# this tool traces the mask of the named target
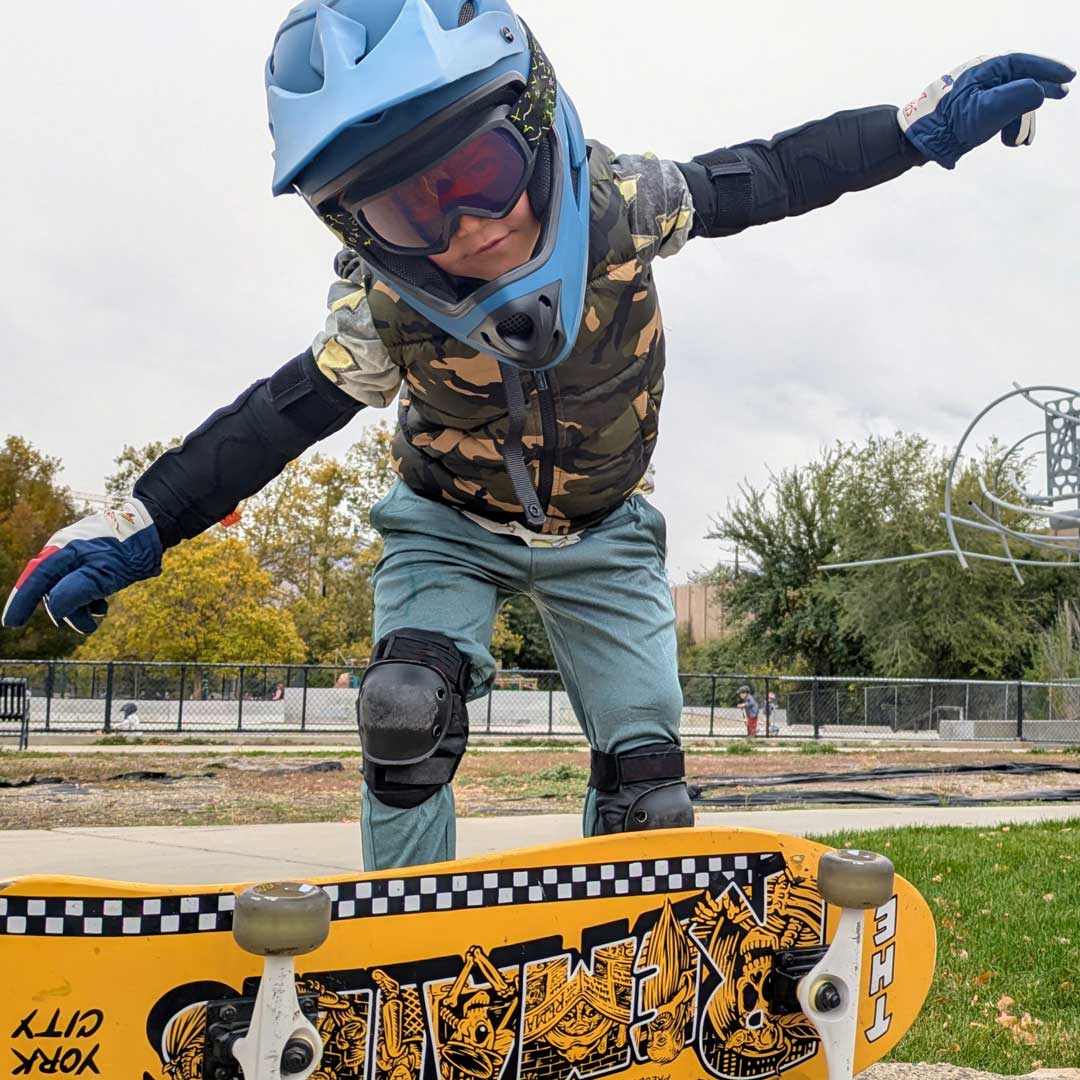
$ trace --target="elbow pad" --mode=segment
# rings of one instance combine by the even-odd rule
[[[691,162],[679,165],[694,200],[695,220],[691,236],[726,237],[753,225],[761,225],[829,205],[844,194],[866,189],[897,177],[925,160],[901,131],[892,106],[879,106],[841,112],[781,133],[769,141],[755,140],[695,157]]]
[[[216,411],[180,445],[159,457],[135,484],[134,494],[143,502],[157,526],[163,549],[200,534],[233,510],[241,500],[257,492],[282,471],[285,466],[317,442],[341,429],[363,406],[326,379],[318,369],[310,349],[283,366],[269,378],[254,383],[230,405]]]
[[[686,181],[692,197],[694,209],[694,224],[690,236],[722,237],[735,234],[753,223],[753,180],[751,165],[734,151],[722,148],[706,154],[698,155],[689,163],[676,163]]]

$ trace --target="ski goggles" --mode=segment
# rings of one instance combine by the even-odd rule
[[[391,185],[376,190],[369,175],[338,180],[333,192],[318,192],[309,200],[317,213],[354,248],[373,242],[389,252],[412,256],[436,254],[448,249],[462,215],[492,218],[505,217],[514,207],[528,186],[535,160],[534,150],[507,117],[508,109],[502,107],[466,139],[430,163]]]

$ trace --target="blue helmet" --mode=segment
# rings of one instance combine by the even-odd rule
[[[572,349],[582,316],[588,254],[589,190],[586,146],[577,113],[529,29],[502,0],[303,0],[282,23],[266,66],[268,104],[275,149],[274,195],[296,190],[349,247],[356,249],[373,274],[398,292],[413,309],[457,339],[510,364],[536,370],[557,365]],[[387,242],[360,212],[346,211],[350,191],[380,192],[449,153],[453,145],[495,126],[507,141],[513,139],[525,163],[521,181],[542,231],[529,261],[491,281],[453,278],[425,256]],[[513,207],[493,204],[485,216],[504,217]]]

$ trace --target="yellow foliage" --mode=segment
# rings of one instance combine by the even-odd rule
[[[305,649],[290,613],[274,604],[275,590],[270,575],[260,569],[248,548],[238,538],[221,539],[210,533],[185,542],[165,553],[161,577],[128,588],[111,600],[110,612],[97,632],[86,640],[76,655],[80,659],[103,659],[207,663],[216,662],[296,663],[303,661]]]

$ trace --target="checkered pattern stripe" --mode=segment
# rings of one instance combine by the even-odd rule
[[[226,893],[152,898],[69,898],[0,897],[0,935],[53,936],[88,936],[115,937],[189,933],[230,929],[236,896]]]
[[[457,874],[420,875],[324,885],[332,901],[332,919],[341,920],[437,911],[448,911],[627,896],[658,895],[699,890],[719,893],[731,885],[744,886],[778,868],[776,853],[690,857],[622,862],[604,862]],[[228,893],[154,898],[40,898],[0,896],[0,935],[125,937],[230,931],[236,897]]]

